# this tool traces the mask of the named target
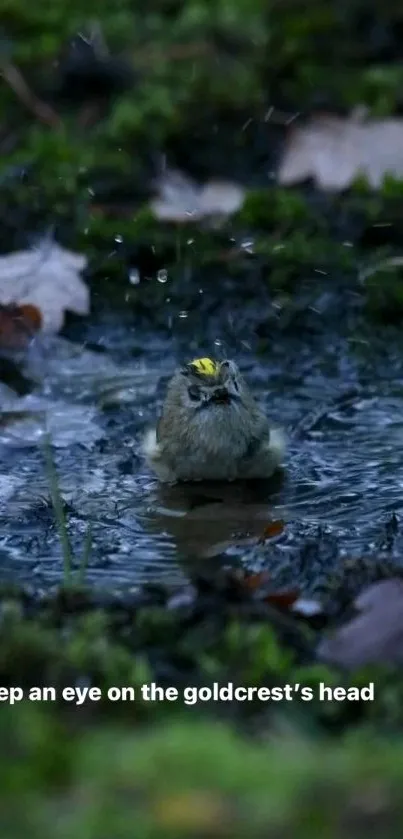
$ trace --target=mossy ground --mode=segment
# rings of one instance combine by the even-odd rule
[[[110,836],[254,836],[283,835],[311,836],[314,829],[330,837],[365,835],[370,822],[373,835],[401,835],[401,744],[395,738],[401,727],[402,675],[377,667],[348,677],[312,661],[317,631],[245,596],[201,595],[191,605],[169,609],[160,592],[143,593],[132,605],[107,596],[97,605],[92,593],[71,591],[52,594],[39,604],[27,593],[2,593],[0,679],[2,687],[21,686],[27,698],[33,686],[54,686],[57,700],[2,702],[0,710],[0,737],[3,744],[1,826],[5,835],[105,837]],[[183,688],[208,686],[214,683],[272,687],[298,683],[313,689],[313,701],[185,703]],[[318,693],[321,681],[328,686],[375,683],[375,702],[319,702]],[[61,698],[63,687],[99,687],[104,698],[96,702],[87,700],[80,707]],[[141,685],[155,681],[162,687],[177,686],[179,700],[146,702],[141,696]],[[134,687],[136,700],[123,702],[106,699],[109,687]]]
[[[170,271],[170,295],[184,309],[196,290],[182,280],[183,266],[210,268],[212,285],[221,269],[241,279],[250,270],[276,294],[292,297],[301,280],[319,272],[323,285],[341,276],[355,288],[359,270],[369,262],[380,266],[399,249],[403,234],[402,186],[388,181],[376,196],[358,182],[348,195],[324,198],[311,189],[288,190],[273,186],[272,174],[284,141],[286,127],[264,119],[270,108],[289,116],[326,108],[346,113],[359,102],[379,116],[402,112],[401,44],[403,13],[396,2],[310,2],[275,2],[236,0],[169,2],[131,2],[64,3],[59,0],[2,0],[0,58],[5,77],[1,86],[0,248],[21,247],[52,225],[62,242],[91,256],[90,275],[112,306],[116,298],[157,318],[167,291],[156,282],[127,289],[128,267],[138,264],[143,275],[162,267]],[[396,736],[402,729],[402,675],[379,669],[349,677],[314,664],[318,627],[282,619],[260,604],[213,593],[178,609],[170,609],[165,595],[154,592],[133,603],[89,603],[88,595],[52,596],[40,603],[31,595],[1,593],[0,682],[4,686],[95,684],[104,691],[111,685],[139,686],[154,679],[161,685],[207,685],[213,681],[253,685],[375,683],[375,703],[302,703],[184,708],[180,703],[92,703],[73,709],[63,702],[0,707],[0,734],[3,745],[0,821],[4,836],[76,837],[259,836],[328,836],[401,835],[402,746]],[[147,209],[151,181],[163,156],[202,180],[216,174],[244,184],[249,193],[241,211],[218,230],[158,223]],[[400,319],[403,312],[400,268],[379,268],[362,287],[370,312],[384,319]],[[38,97],[53,110],[50,121],[26,107],[6,80],[10,62],[21,71]],[[84,44],[94,22],[99,24],[111,55],[95,54]],[[348,578],[338,582],[340,604],[356,591]],[[253,256],[233,243],[253,238]],[[117,234],[124,247],[116,249]]]
[[[34,233],[53,226],[67,245],[84,250],[91,258],[90,273],[98,284],[100,275],[108,274],[110,299],[127,292],[128,265],[135,263],[143,276],[162,265],[174,280],[188,267],[220,267],[232,273],[244,270],[245,254],[235,246],[242,236],[254,240],[253,264],[274,292],[298,289],[301,279],[321,271],[324,283],[346,273],[354,283],[371,247],[371,260],[394,253],[401,240],[401,185],[386,182],[383,194],[362,196],[362,189],[340,199],[322,199],[311,192],[273,188],[273,173],[284,143],[289,117],[303,118],[319,108],[345,113],[362,102],[377,116],[399,113],[402,108],[402,73],[399,61],[399,39],[403,24],[402,14],[395,3],[335,2],[312,1],[308,16],[301,0],[246,4],[244,0],[225,0],[212,4],[189,0],[185,4],[154,2],[148,6],[123,0],[117,9],[107,1],[85,6],[40,0],[32,10],[15,1],[3,3],[0,54],[5,79],[0,90],[0,103],[4,117],[0,139],[2,184],[0,248],[23,245]],[[217,174],[244,184],[249,193],[245,205],[219,232],[162,223],[153,219],[146,206],[152,182],[164,160],[202,179]],[[400,271],[385,282],[374,274],[368,286],[358,286],[367,296],[370,311],[385,319],[401,317]],[[125,303],[153,310],[166,299],[162,286],[140,282]],[[38,98],[53,110],[51,119],[32,102],[26,106],[16,94],[10,64],[21,72]],[[124,242],[112,259],[116,234]],[[267,113],[280,115],[268,120]]]
[[[401,800],[402,766],[401,755],[393,744],[362,737],[332,743],[310,742],[290,731],[282,731],[281,720],[272,741],[254,744],[221,725],[197,721],[178,721],[141,732],[132,727],[94,725],[84,736],[78,724],[75,732],[56,721],[50,709],[46,714],[31,707],[19,708],[2,714],[3,739],[9,746],[7,762],[3,763],[1,823],[6,835],[53,836],[107,837],[111,835],[147,837],[297,836],[310,837],[315,833],[330,837],[374,835],[401,836]]]

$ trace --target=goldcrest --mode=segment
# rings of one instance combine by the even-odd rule
[[[144,453],[149,464],[161,482],[168,483],[201,481],[231,481],[239,479],[268,479],[281,464],[285,448],[285,440],[281,430],[271,427],[267,418],[254,399],[248,386],[235,363],[229,360],[218,362],[206,357],[192,361],[174,374],[168,386],[165,402],[156,428],[147,432],[144,442]]]

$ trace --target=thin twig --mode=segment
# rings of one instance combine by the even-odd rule
[[[20,71],[16,66],[10,63],[4,63],[1,67],[1,74],[23,104],[29,110],[42,122],[53,128],[61,127],[61,120],[57,113],[48,105],[40,100],[30,89]]]

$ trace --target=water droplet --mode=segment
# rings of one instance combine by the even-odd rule
[[[183,310],[179,312],[179,318],[184,319],[186,319],[188,316],[188,312],[184,310]]]
[[[115,242],[121,244],[119,243],[123,243],[123,236],[120,234],[116,234],[114,238]]]
[[[199,294],[203,294],[204,293],[204,289],[203,288],[199,288]]]
[[[166,283],[168,279],[168,273],[166,269],[160,269],[157,273],[157,281],[161,283]]]
[[[129,281],[132,285],[136,285],[140,283],[140,276],[139,272],[137,268],[131,268],[129,272]]]
[[[187,240],[187,244],[190,245],[194,243],[194,239],[192,238],[191,238]]]

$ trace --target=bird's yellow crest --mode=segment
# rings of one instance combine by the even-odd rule
[[[198,374],[208,376],[215,376],[219,372],[220,364],[210,358],[201,358],[195,360],[191,362],[189,366],[195,370]]]

